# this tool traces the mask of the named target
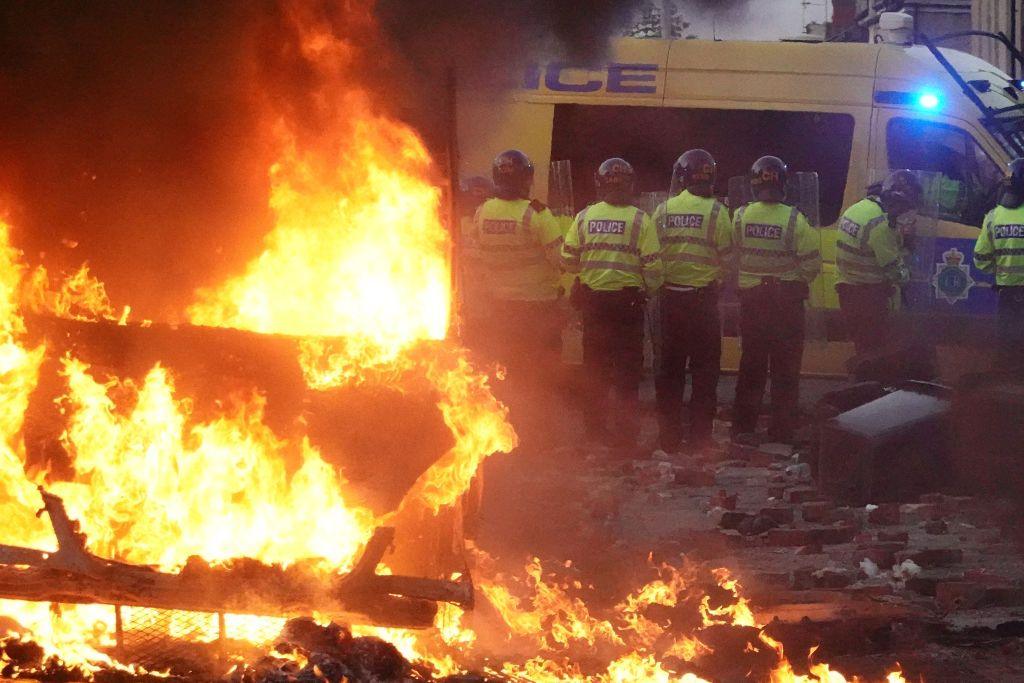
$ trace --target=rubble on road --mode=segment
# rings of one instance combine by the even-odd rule
[[[635,461],[615,489],[629,494],[617,498],[615,526],[636,545],[662,548],[699,560],[737,569],[757,615],[792,640],[795,631],[803,632],[830,657],[892,650],[913,643],[967,637],[992,638],[1024,635],[1024,557],[1002,531],[1011,521],[1016,508],[999,501],[930,493],[908,503],[879,502],[862,506],[845,505],[823,494],[810,478],[810,469],[801,453],[786,446],[731,446],[709,456],[682,453]]]

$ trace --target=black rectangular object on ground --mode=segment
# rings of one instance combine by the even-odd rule
[[[823,423],[821,427],[821,447],[819,465],[819,486],[823,492],[846,503],[860,505],[871,503],[914,500],[921,493],[942,488],[948,483],[951,443],[951,392],[947,387],[921,382],[907,382],[891,393],[845,412]]]

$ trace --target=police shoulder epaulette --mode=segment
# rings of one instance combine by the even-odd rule
[[[544,203],[536,199],[530,200],[530,207],[536,212],[541,212],[545,211],[548,207]]]

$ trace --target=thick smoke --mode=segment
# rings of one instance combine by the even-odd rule
[[[17,229],[16,240],[33,262],[45,253],[45,261],[60,268],[88,260],[119,302],[132,302],[145,315],[162,318],[210,272],[233,266],[229,245],[240,244],[266,227],[266,160],[253,147],[256,125],[249,50],[260,16],[248,3],[180,1],[171,2],[5,3],[0,7],[0,197]]]
[[[689,32],[700,38],[763,40],[776,40],[781,37],[792,37],[802,32],[801,18],[810,21],[826,21],[827,2],[819,2],[802,5],[799,0],[675,0],[686,20],[691,24]]]
[[[378,0],[378,12],[382,25],[397,45],[416,60],[437,63],[442,58],[455,58],[462,66],[504,64],[524,58],[524,52],[543,47],[559,50],[576,61],[584,62],[598,58],[605,52],[609,36],[626,22],[640,3],[635,0],[519,0]]]
[[[141,315],[157,319],[174,318],[198,286],[217,281],[253,256],[269,226],[267,168],[274,158],[260,119],[261,107],[271,106],[316,128],[315,73],[301,58],[290,12],[298,7],[354,45],[354,70],[380,94],[378,105],[412,122],[433,142],[442,138],[444,95],[439,76],[444,65],[485,63],[523,54],[527,46],[555,44],[580,59],[601,54],[613,26],[627,16],[633,2],[598,0],[592,2],[380,0],[373,15],[352,10],[361,3],[303,0],[287,5],[271,0],[168,0],[140,3],[94,0],[88,3],[16,2],[0,3],[0,201],[17,227],[16,240],[33,262],[41,260],[56,268],[74,266],[87,259],[117,302],[132,303]]]

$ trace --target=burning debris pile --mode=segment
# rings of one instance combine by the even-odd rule
[[[62,282],[28,265],[11,241],[9,225],[0,221],[0,473],[4,480],[0,534],[8,547],[6,596],[47,602],[0,602],[11,631],[32,638],[48,655],[35,669],[50,667],[52,653],[65,663],[53,671],[107,671],[122,625],[110,604],[293,616],[311,611],[377,613],[368,620],[420,627],[431,625],[437,600],[466,601],[461,586],[447,580],[465,565],[458,555],[462,498],[487,455],[512,449],[516,439],[503,410],[457,344],[443,341],[450,318],[450,239],[442,220],[436,172],[423,144],[412,130],[382,115],[351,73],[354,49],[303,2],[281,7],[307,80],[309,109],[301,117],[286,103],[269,97],[262,105],[268,139],[278,152],[270,173],[270,204],[277,221],[260,252],[238,276],[199,291],[186,314],[190,326],[133,326],[127,308],[117,313],[100,282],[84,267]],[[447,435],[438,452],[411,469],[400,495],[382,504],[362,497],[338,465],[351,449],[355,461],[376,442],[357,431],[347,442],[324,445],[311,435],[313,394],[367,387],[389,395],[416,394],[429,402]],[[198,384],[175,366],[174,357],[204,355],[199,326],[223,328],[232,361],[241,353],[267,364],[282,354],[260,356],[271,346],[290,349],[298,387],[286,397],[298,407],[274,422],[268,396],[258,382],[223,385],[223,393],[208,400],[189,391]],[[176,352],[142,367],[136,346],[160,338]],[[353,421],[376,417],[357,392],[349,401]],[[198,363],[206,385],[216,384],[224,368]],[[49,524],[36,514],[40,486],[48,492]],[[347,592],[353,600],[325,600],[323,590]],[[97,353],[97,339],[121,353]],[[51,613],[48,603],[80,603]]]
[[[809,664],[807,676],[796,675],[777,641],[763,631],[729,572],[693,566],[653,568],[655,576],[623,599],[597,607],[581,578],[557,574],[532,561],[521,579],[478,566],[474,593],[462,550],[462,507],[483,459],[517,445],[507,414],[462,348],[446,338],[452,311],[451,240],[442,220],[438,173],[417,133],[386,116],[356,76],[363,53],[308,3],[286,3],[281,9],[291,39],[283,51],[301,65],[302,101],[269,96],[259,104],[267,144],[277,152],[269,171],[270,205],[276,221],[258,254],[236,275],[203,288],[175,319],[135,325],[85,266],[60,281],[27,264],[0,220],[0,505],[0,599],[2,676],[51,681],[219,680],[234,683],[529,680],[537,683],[718,680],[843,681],[825,664]],[[412,467],[393,501],[368,500],[349,477],[360,461],[371,484],[395,472],[373,447],[396,430],[394,404],[386,404],[369,427],[332,443],[317,436],[318,424],[347,421],[324,409],[332,392],[355,391],[344,400],[355,419],[368,419],[368,395],[420,395],[445,433],[437,453]],[[143,668],[124,644],[128,636],[147,627],[172,646],[170,660]],[[276,410],[276,396],[252,378],[279,362],[294,366],[273,376],[291,386],[284,399],[293,410]],[[373,2],[346,3],[357,30],[374,35]],[[130,622],[137,608],[175,615],[143,614],[138,630]],[[159,340],[168,353],[139,349]],[[476,602],[472,623],[461,612]],[[250,369],[220,384],[238,366]],[[212,401],[193,388],[214,389]],[[37,514],[41,492],[46,515]]]
[[[587,589],[577,580],[566,579],[563,572],[547,572],[536,559],[528,565],[525,579],[497,576],[484,584],[493,620],[479,634],[460,625],[461,612],[446,611],[437,630],[417,635],[393,629],[348,628],[333,622],[322,623],[310,617],[274,621],[281,630],[267,650],[234,646],[230,655],[222,643],[182,643],[158,674],[108,661],[77,665],[65,663],[28,639],[13,637],[3,641],[5,676],[50,681],[78,680],[85,677],[98,681],[198,680],[237,683],[442,681],[449,683],[504,681],[607,683],[614,681],[674,681],[769,680],[781,683],[843,682],[847,680],[824,664],[808,662],[805,675],[797,674],[784,655],[782,645],[758,626],[736,583],[725,570],[652,568],[655,578],[617,604],[598,612],[580,599]],[[904,680],[896,671],[887,677],[890,683]]]

